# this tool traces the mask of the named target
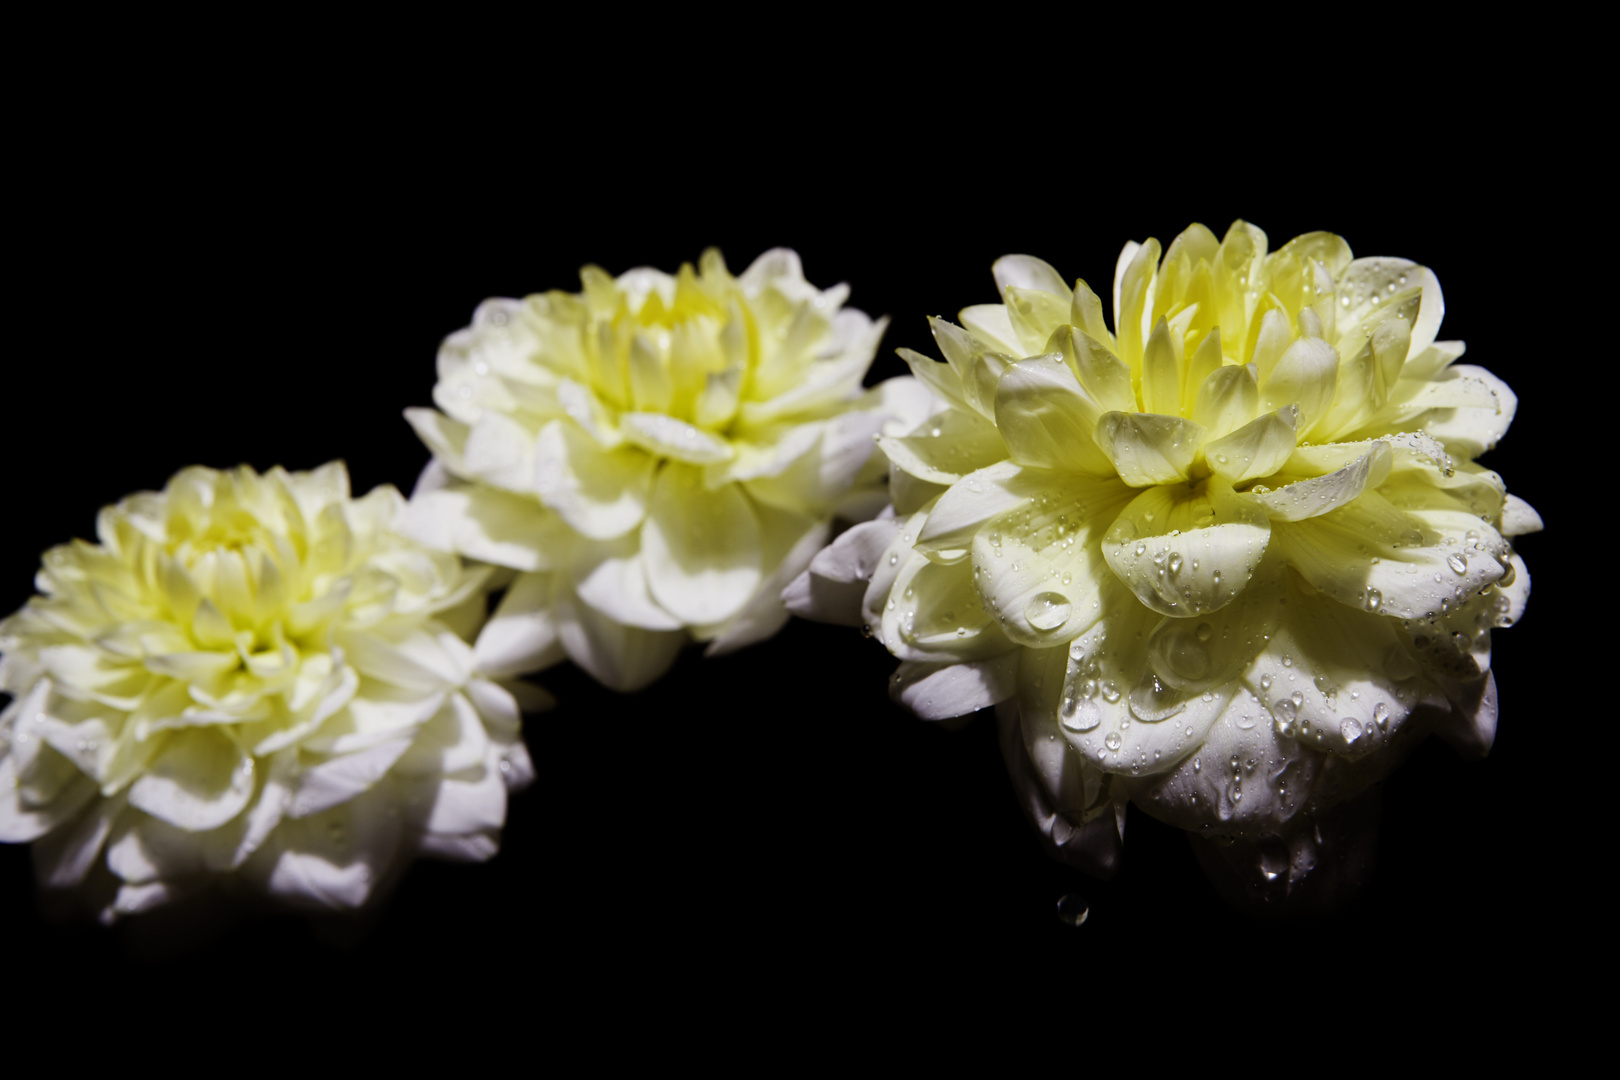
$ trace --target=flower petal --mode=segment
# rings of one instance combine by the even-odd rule
[[[1193,488],[1182,486],[1153,487],[1141,492],[1118,516],[1102,541],[1102,554],[1117,577],[1151,610],[1185,618],[1214,611],[1231,602],[1250,582],[1266,550],[1272,529],[1264,515],[1225,488],[1212,482]]]
[[[980,659],[1005,652],[1010,646],[1006,636],[996,627],[981,601],[970,567],[964,563],[941,566],[913,552],[908,560],[902,561],[874,630],[881,626],[883,642],[901,660],[948,663]],[[869,587],[868,605],[873,594]]]
[[[479,634],[475,646],[475,657],[479,671],[498,676],[528,673],[540,670],[560,660],[563,654],[552,609],[557,589],[556,575],[551,573],[521,574],[508,589],[494,613]]]
[[[614,621],[645,629],[669,631],[681,629],[684,624],[666,611],[653,599],[648,583],[646,563],[638,534],[633,534],[614,541],[604,541],[583,551],[573,570],[574,590],[579,599]]]
[[[671,461],[659,471],[648,507],[648,517],[640,536],[651,595],[669,613],[687,624],[716,623],[738,613],[757,589],[762,579],[760,526],[747,497],[736,484],[706,491],[700,469]]]
[[[859,523],[840,534],[832,543],[814,555],[807,568],[783,591],[782,600],[789,611],[803,618],[849,626],[861,625],[862,619],[862,601],[870,579],[884,557],[887,547],[898,536],[899,524],[889,518]]]
[[[1200,425],[1180,417],[1128,412],[1110,412],[1103,414],[1098,423],[1095,439],[1125,482],[1134,487],[1173,483],[1187,478],[1191,466],[1203,444],[1205,433]]]
[[[1486,523],[1463,511],[1399,510],[1374,491],[1367,491],[1350,503],[1320,516],[1293,523],[1279,523],[1272,536],[1282,555],[1313,587],[1349,606],[1399,618],[1430,618],[1441,614],[1459,602],[1505,575],[1505,567],[1489,552],[1505,549],[1505,542]],[[1470,529],[1481,535],[1482,550],[1457,549]]]
[[[198,832],[216,829],[244,810],[255,791],[254,763],[232,739],[217,727],[200,727],[176,731],[129,790],[129,804],[186,831]]]
[[[728,442],[698,427],[662,413],[644,412],[629,412],[620,416],[620,430],[627,441],[657,457],[664,457],[697,465],[715,464],[731,460],[736,453]]]
[[[543,502],[558,513],[572,528],[590,539],[603,540],[620,536],[639,525],[644,519],[657,460],[639,449],[623,448],[605,452],[576,426],[563,421],[553,421],[542,428],[536,444],[534,487]]]
[[[1225,365],[1210,373],[1199,385],[1192,415],[1193,420],[1206,429],[1210,438],[1220,438],[1253,421],[1258,416],[1259,398],[1256,364]]]
[[[1022,465],[1106,476],[1114,471],[1113,464],[1097,443],[1098,423],[1103,411],[1085,394],[1073,372],[1056,353],[1022,360],[1005,371],[995,394],[996,425],[1012,459]]]
[[[1099,537],[1104,527],[1135,494],[1116,479],[1095,479],[1037,472],[1023,481],[1029,485],[1043,476],[1050,484],[980,527],[972,541],[972,580],[986,608],[1011,640],[1027,646],[1046,647],[1072,639],[1091,626],[1103,614],[1099,590],[1112,576],[1100,556]]]
[[[774,635],[789,619],[789,612],[782,599],[783,589],[803,571],[826,542],[831,522],[767,506],[755,506],[761,528],[762,563],[772,569],[743,609],[720,625],[694,628],[694,637],[708,641],[705,656],[721,656]]]
[[[923,720],[937,720],[966,715],[1012,697],[1016,693],[1019,650],[1013,649],[983,660],[951,664],[941,664],[904,661],[890,681],[890,696]]]
[[[1028,470],[1014,461],[1003,461],[975,471],[951,486],[927,513],[926,521],[915,542],[916,550],[941,563],[957,562],[968,556],[975,533],[993,517],[1016,506],[1058,481],[1044,470]]]
[[[904,437],[881,436],[877,443],[892,463],[915,477],[933,483],[949,485],[969,473],[1006,457],[1006,445],[994,425],[969,410],[950,409],[925,421],[916,431]]]
[[[1377,486],[1389,473],[1393,460],[1393,454],[1387,442],[1375,441],[1362,455],[1333,473],[1285,485],[1275,490],[1250,494],[1248,498],[1273,521],[1300,521],[1330,512],[1351,502],[1366,490]]]
[[[1271,475],[1285,464],[1296,445],[1295,425],[1297,413],[1293,406],[1268,413],[1222,437],[1206,443],[1202,451],[1209,466],[1229,484]]]
[[[568,591],[557,597],[554,609],[558,638],[569,658],[602,684],[621,692],[638,690],[654,681],[668,670],[680,648],[689,638],[685,631],[648,631],[615,622],[579,601]]]
[[[537,503],[532,495],[520,496],[478,485],[457,485],[413,496],[400,523],[401,530],[424,545],[523,571],[550,569],[565,552],[573,533],[557,516]]]
[[[1262,410],[1272,411],[1292,405],[1298,408],[1297,427],[1302,434],[1310,432],[1314,424],[1321,420],[1333,398],[1338,376],[1339,357],[1333,346],[1317,338],[1300,337],[1287,348],[1268,377],[1263,374],[1260,385]]]

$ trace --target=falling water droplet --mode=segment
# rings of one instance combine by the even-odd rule
[[[1078,893],[1067,893],[1058,900],[1056,908],[1059,921],[1071,927],[1077,927],[1085,923],[1089,915],[1089,907],[1084,897]]]

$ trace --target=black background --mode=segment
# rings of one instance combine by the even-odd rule
[[[295,916],[254,923],[175,958],[144,958],[117,931],[51,924],[36,913],[26,850],[0,849],[0,920],[11,940],[9,964],[47,982],[147,985],[175,995],[230,979],[343,987],[348,1001],[431,994],[435,985],[544,984],[565,1016],[696,1015],[723,999],[728,1020],[853,1003],[930,1008],[936,1028],[985,998],[1135,1010],[1214,997],[1310,1024],[1462,1001],[1514,971],[1546,974],[1571,961],[1568,933],[1587,927],[1586,821],[1568,798],[1575,774],[1604,769],[1551,680],[1569,668],[1581,522],[1563,489],[1581,451],[1568,443],[1595,296],[1578,301],[1589,210],[1570,194],[1576,163],[1512,150],[1504,135],[1563,123],[1559,101],[1481,95],[1484,76],[1454,76],[1444,93],[1358,135],[1325,106],[1299,119],[1260,107],[1225,126],[1153,111],[1133,125],[1122,105],[1071,109],[1059,95],[1026,110],[1004,85],[973,106],[932,100],[929,86],[839,104],[812,94],[596,96],[589,86],[467,112],[353,96],[292,106],[270,94],[213,99],[205,84],[107,102],[27,136],[30,197],[14,215],[10,429],[0,609],[25,603],[40,551],[72,536],[92,537],[96,509],[193,463],[305,469],[343,457],[359,492],[389,482],[407,491],[427,457],[400,412],[430,402],[436,345],[486,297],[577,286],[579,266],[674,268],[716,244],[737,272],[768,246],[795,246],[814,284],[851,283],[851,305],[892,318],[872,379],[903,373],[896,346],[932,352],[924,317],[995,299],[990,262],[1009,251],[1036,254],[1107,295],[1121,244],[1246,216],[1280,243],[1318,227],[1344,234],[1358,255],[1404,255],[1434,268],[1448,301],[1442,332],[1515,388],[1521,411],[1502,447],[1484,459],[1543,514],[1549,530],[1519,545],[1536,583],[1524,622],[1495,636],[1502,727],[1490,758],[1470,765],[1439,743],[1424,745],[1387,784],[1378,880],[1354,909],[1328,921],[1273,925],[1227,910],[1203,878],[1182,835],[1131,811],[1121,873],[1097,884],[1046,860],[1013,801],[988,714],[956,733],[917,721],[886,700],[891,658],[855,631],[795,622],[769,642],[716,661],[689,650],[665,680],[634,696],[611,695],[566,665],[537,677],[561,702],[525,724],[537,783],[512,802],[502,853],[486,866],[418,865],[360,943],[335,947]],[[1091,918],[1077,930],[1057,923],[1054,901],[1076,888],[1091,900]],[[1313,982],[1333,994],[1296,999]]]

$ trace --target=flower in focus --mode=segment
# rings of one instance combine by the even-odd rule
[[[346,469],[338,462],[307,473],[183,469],[160,493],[138,493],[100,512],[96,544],[77,540],[46,552],[36,581],[40,594],[0,625],[0,685],[15,698],[0,716],[0,841],[33,842],[42,885],[85,890],[105,919],[148,909],[213,883],[260,893],[301,906],[350,909],[381,893],[415,854],[481,861],[495,853],[509,790],[525,786],[533,772],[519,736],[520,705],[542,707],[543,693],[481,676],[467,643],[484,618],[489,570],[465,568],[457,556],[426,550],[396,531],[405,500],[390,486],[351,500]]]
[[[964,309],[960,325],[932,322],[944,363],[905,353],[912,370],[947,407],[910,434],[881,441],[895,469],[895,516],[857,526],[819,555],[786,595],[791,607],[811,616],[862,623],[902,660],[894,693],[923,717],[944,718],[999,703],[1005,752],[1029,814],[1059,857],[1102,873],[1113,867],[1127,799],[1163,820],[1234,845],[1274,880],[1299,881],[1315,862],[1308,824],[1380,779],[1422,732],[1433,730],[1482,755],[1497,722],[1489,633],[1521,616],[1530,579],[1507,538],[1541,527],[1535,513],[1474,459],[1497,443],[1514,415],[1514,394],[1486,370],[1456,363],[1464,346],[1435,339],[1443,308],[1434,273],[1402,258],[1355,258],[1337,235],[1308,233],[1269,253],[1263,232],[1238,221],[1222,239],[1194,224],[1161,253],[1157,241],[1125,245],[1113,282],[1114,331],[1105,324],[1101,299],[1081,280],[1072,289],[1042,260],[1009,255],[993,268],[1003,303]]]
[[[708,642],[711,656],[769,637],[789,618],[779,593],[826,541],[832,517],[870,518],[885,502],[886,465],[871,441],[886,424],[905,431],[928,410],[928,394],[906,378],[863,392],[861,384],[886,324],[841,306],[849,289],[818,290],[805,282],[797,255],[783,248],[765,253],[737,278],[713,249],[673,276],[646,268],[612,278],[593,266],[581,271],[583,291],[484,302],[470,327],[448,337],[438,356],[437,410],[409,409],[406,416],[435,455],[412,500],[409,529],[424,542],[519,572],[476,647],[487,671],[532,672],[567,655],[608,687],[632,691],[659,677],[688,638]]]

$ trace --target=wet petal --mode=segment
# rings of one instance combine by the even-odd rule
[[[1184,486],[1149,488],[1138,495],[1114,520],[1102,542],[1102,554],[1115,574],[1150,610],[1187,618],[1220,609],[1246,588],[1266,551],[1271,531],[1265,516],[1226,489],[1211,482],[1192,489]]]
[[[1021,465],[1107,476],[1114,471],[1112,462],[1097,444],[1098,421],[1103,411],[1085,394],[1071,369],[1056,354],[1025,359],[1005,371],[994,396],[997,427],[1006,444],[1008,455]]]
[[[1191,466],[1203,444],[1205,432],[1198,424],[1178,417],[1126,412],[1108,412],[1098,422],[1096,438],[1124,481],[1135,488],[1187,479]]]

